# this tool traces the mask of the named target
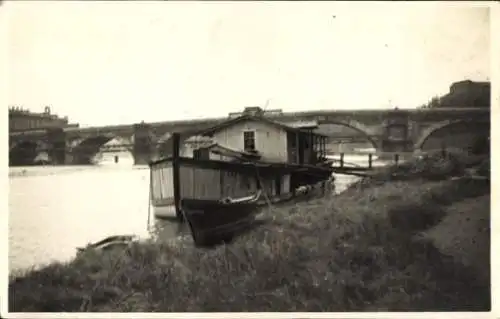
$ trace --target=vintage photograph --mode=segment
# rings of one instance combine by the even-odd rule
[[[3,1],[0,12],[8,21],[8,235],[8,312],[331,312],[491,312],[490,149],[491,87],[490,43],[491,3],[449,2],[412,2],[160,1]]]

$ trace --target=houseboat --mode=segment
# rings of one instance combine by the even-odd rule
[[[326,136],[313,132],[318,127],[314,125],[288,125],[274,121],[263,115],[260,107],[246,108],[243,113],[209,129],[190,136],[174,133],[166,143],[171,151],[162,153],[162,159],[150,163],[150,194],[154,215],[158,218],[175,218],[182,221],[181,201],[189,199],[220,201],[227,198],[234,199],[251,197],[260,191],[259,203],[277,201],[293,196],[296,189],[304,185],[310,185],[329,180],[332,174],[331,164],[326,157]]]

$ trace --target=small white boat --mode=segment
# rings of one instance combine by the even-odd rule
[[[176,216],[175,207],[173,204],[169,204],[163,205],[157,203],[153,205],[152,204],[153,213],[156,218],[163,219],[174,219],[178,218]]]

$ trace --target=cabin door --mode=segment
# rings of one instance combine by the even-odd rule
[[[298,151],[299,157],[299,164],[304,164],[305,152],[306,141],[304,137],[304,135],[300,134],[299,137]]]
[[[304,159],[305,161],[306,154],[304,150],[306,143],[305,136],[296,132],[288,132],[287,138],[288,142],[288,158],[290,163],[304,164]]]

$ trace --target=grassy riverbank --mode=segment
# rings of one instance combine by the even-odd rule
[[[489,250],[490,190],[489,181],[466,178],[451,180],[446,175],[464,175],[460,161],[447,160],[436,166],[408,164],[406,168],[381,170],[375,178],[357,183],[339,196],[311,200],[303,203],[272,209],[263,216],[264,224],[228,245],[209,250],[194,249],[188,241],[173,243],[150,242],[133,245],[128,251],[104,254],[88,252],[67,264],[54,264],[9,280],[9,311],[269,311],[421,311],[453,310],[457,311],[490,310]]]

